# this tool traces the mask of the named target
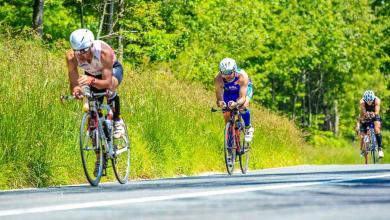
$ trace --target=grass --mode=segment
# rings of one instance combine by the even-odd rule
[[[39,187],[86,182],[82,169],[78,145],[79,125],[81,121],[81,102],[70,102],[62,105],[59,100],[60,95],[69,93],[67,73],[63,51],[50,50],[38,41],[3,37],[0,41],[0,75],[4,77],[0,84],[0,88],[3,92],[0,105],[0,189],[31,187]],[[126,64],[123,83],[119,90],[122,106],[122,117],[126,120],[132,141],[131,178],[152,178],[194,174],[209,171],[225,171],[223,156],[223,119],[221,113],[211,113],[210,108],[214,103],[214,93],[204,89],[198,84],[176,80],[168,67],[145,67],[131,72]],[[251,150],[250,169],[256,169],[310,163],[355,163],[353,152],[347,148],[312,147],[305,143],[294,123],[283,117],[258,106],[252,106],[251,111],[253,124],[256,130]],[[103,181],[113,180],[113,172],[109,170],[109,177]]]

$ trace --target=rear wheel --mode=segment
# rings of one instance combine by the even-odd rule
[[[233,130],[234,130],[233,126],[231,122],[228,122],[225,127],[224,138],[224,150],[225,162],[228,174],[231,175],[232,175],[234,169],[234,165],[236,154],[236,150],[234,144],[234,137]]]
[[[130,170],[130,147],[131,145],[127,130],[126,124],[124,124],[125,132],[125,133],[122,137],[118,138],[114,138],[113,146],[114,150],[114,157],[112,160],[113,169],[116,177],[119,183],[124,184],[128,181],[129,174]]]
[[[98,116],[96,112],[94,113],[85,113],[83,116],[81,125],[80,130],[80,150],[81,156],[84,172],[89,183],[93,186],[98,186],[99,182],[102,175],[103,167],[103,148],[99,131],[98,126]]]
[[[239,158],[241,171],[244,175],[247,172],[249,164],[249,143],[245,141],[245,135],[244,130],[243,128],[240,132],[240,138],[239,136],[240,142],[240,151]]]

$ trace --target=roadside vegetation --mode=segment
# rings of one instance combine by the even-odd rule
[[[78,147],[79,124],[81,117],[81,103],[75,101],[62,104],[59,99],[60,95],[69,93],[67,74],[64,58],[64,50],[49,48],[33,38],[3,37],[0,41],[0,73],[4,78],[0,84],[0,88],[3,92],[0,107],[0,189],[51,186],[86,182],[83,174]],[[214,104],[214,94],[197,83],[189,83],[176,79],[167,65],[162,64],[157,66],[142,66],[134,71],[126,64],[124,80],[119,92],[123,101],[123,117],[127,121],[133,146],[131,154],[131,179],[152,178],[194,174],[212,171],[225,172],[222,147],[223,119],[219,113],[211,113],[210,109]],[[250,168],[255,169],[311,163],[356,163],[356,150],[344,147],[334,148],[330,151],[324,147],[313,147],[305,143],[301,132],[292,121],[283,116],[259,106],[254,105],[251,109],[253,116],[253,123],[256,130],[254,141],[252,146]]]
[[[1,95],[0,104],[0,189],[47,186],[85,182],[79,155],[78,136],[81,113],[81,103],[76,101],[60,104],[59,95],[69,93],[67,73],[64,56],[65,48],[69,48],[68,39],[70,32],[82,26],[91,29],[98,38],[108,42],[124,60],[125,74],[120,90],[124,118],[127,122],[133,143],[131,178],[151,178],[192,174],[211,171],[224,171],[222,144],[223,120],[220,114],[209,112],[214,103],[212,79],[216,72],[218,62],[227,55],[237,60],[239,66],[247,71],[254,84],[255,91],[251,109],[255,135],[251,153],[250,168],[255,169],[300,164],[362,163],[363,159],[359,158],[358,141],[355,131],[359,100],[365,90],[372,89],[382,101],[381,112],[385,154],[383,163],[390,162],[390,135],[389,26],[390,1],[376,0],[285,1],[185,0],[138,0],[104,1],[100,0],[68,1],[57,0],[32,2],[23,0],[0,1],[0,76],[4,77],[0,83]]]

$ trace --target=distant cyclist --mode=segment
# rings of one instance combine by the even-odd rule
[[[115,91],[121,82],[123,77],[123,68],[116,58],[114,51],[108,44],[100,40],[95,40],[92,32],[87,29],[79,29],[72,32],[70,36],[70,42],[72,49],[66,53],[70,87],[74,96],[79,99],[83,99],[82,91],[82,87],[87,85],[91,87],[91,91],[99,92],[104,91],[107,89],[110,90],[108,100],[108,104],[110,104],[113,110],[114,130],[114,137],[119,138],[125,133],[124,124],[120,117],[120,100],[119,96]],[[77,68],[79,67],[84,71],[84,75],[79,76]]]
[[[368,127],[369,122],[373,121],[374,123],[375,128],[374,128],[377,141],[378,145],[378,157],[383,159],[384,155],[382,148],[382,137],[380,129],[381,127],[381,119],[379,114],[380,110],[380,99],[374,95],[374,92],[370,90],[366,90],[368,91],[365,91],[363,97],[360,101],[360,115],[359,119],[360,123],[359,127],[361,136],[360,134],[361,141],[360,145],[362,151],[363,147],[363,136],[367,130],[367,125]]]
[[[251,126],[250,119],[249,103],[253,95],[252,83],[247,74],[243,69],[238,68],[236,63],[234,59],[228,58],[224,58],[219,65],[219,71],[216,76],[214,80],[216,96],[217,102],[216,103],[218,107],[224,108],[228,108],[232,109],[238,107],[245,124],[245,141],[249,142],[252,141],[254,130],[255,129]],[[230,112],[224,112],[225,123],[229,122],[230,116]]]

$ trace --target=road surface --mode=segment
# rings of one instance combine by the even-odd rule
[[[89,219],[206,219],[281,219],[286,220],[301,219],[340,219],[344,220],[371,219],[390,219],[390,163],[379,165],[351,165],[299,166],[251,171],[244,175],[238,173],[231,176],[224,174],[218,174],[154,180],[132,181],[124,185],[116,183],[106,183],[94,188],[88,185],[66,186],[35,189],[0,191],[0,219],[62,219],[66,220]]]

